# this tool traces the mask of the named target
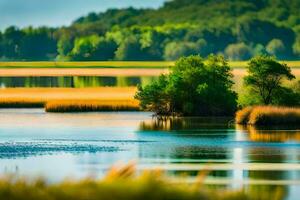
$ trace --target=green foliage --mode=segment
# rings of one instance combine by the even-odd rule
[[[246,60],[250,59],[252,55],[251,48],[249,47],[244,43],[239,43],[237,44],[232,44],[228,45],[226,49],[225,50],[225,55],[231,60]]]
[[[268,43],[266,47],[266,51],[271,55],[275,56],[280,59],[283,59],[284,57],[285,52],[286,48],[282,41],[279,39],[274,39],[272,40]]]
[[[112,40],[97,36],[98,35],[91,35],[93,36],[88,36],[76,39],[75,42],[74,47],[69,55],[72,61],[73,60],[82,60],[86,61],[101,60],[111,60],[114,58],[114,54],[117,48],[117,43]]]
[[[159,80],[147,86],[143,87],[140,86],[136,95],[136,99],[140,100],[142,108],[150,110],[155,112],[159,115],[168,115],[177,114],[189,116],[193,115],[204,116],[221,116],[232,115],[236,109],[236,101],[237,95],[231,88],[233,84],[231,71],[225,59],[220,56],[209,55],[206,61],[199,56],[182,57],[176,62],[175,67],[171,68],[171,72],[168,76],[162,75]]]
[[[196,54],[203,56],[211,54],[224,54],[229,58],[235,60],[239,59],[246,60],[252,55],[272,54],[281,59],[295,60],[300,58],[299,42],[300,34],[300,11],[300,5],[298,0],[257,0],[253,1],[239,0],[226,0],[222,1],[208,0],[174,0],[166,2],[160,9],[137,9],[133,8],[117,9],[112,9],[99,13],[91,13],[76,20],[72,25],[55,29],[42,27],[38,28],[27,28],[19,29],[15,27],[10,27],[0,34],[0,60],[7,60],[102,60],[175,60],[181,56]],[[91,41],[91,37],[100,37],[95,41]]]
[[[284,104],[293,104],[297,101],[297,94],[293,94],[293,91],[289,89],[282,86],[282,83],[284,79],[291,80],[296,77],[291,73],[291,69],[285,64],[282,64],[276,61],[273,57],[265,56],[258,56],[251,59],[248,65],[248,75],[244,77],[244,85],[246,86],[246,90],[248,90],[248,94],[251,98],[256,100],[253,102],[248,102],[248,104],[264,104],[266,105],[271,104],[279,105]],[[243,100],[242,100],[242,104],[246,104]]]

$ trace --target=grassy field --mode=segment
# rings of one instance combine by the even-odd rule
[[[53,76],[107,76],[105,77],[114,76],[124,76],[128,77],[137,76],[158,76],[163,73],[168,73],[169,70],[165,68],[158,69],[148,68],[133,69],[117,68],[68,68],[70,69],[64,68],[61,69],[57,68],[0,68],[0,77],[15,77],[38,76],[42,76],[46,77]]]
[[[252,107],[248,107],[241,110],[237,112],[236,117],[236,123],[240,124],[259,125],[257,126],[264,125],[300,125],[300,108],[279,107],[271,106],[256,106]]]
[[[152,61],[138,62],[132,61],[108,61],[86,62],[54,62],[48,61],[50,62],[0,62],[0,68],[166,68],[174,65],[174,62],[158,61]]]
[[[0,68],[167,68],[173,66],[175,62],[167,61],[140,61],[142,62],[136,61],[108,61],[86,62],[54,62],[48,61],[50,62],[0,62]],[[234,68],[242,68],[246,67],[247,63],[247,61],[232,61],[228,63],[230,64],[229,65]],[[295,68],[300,68],[300,61],[281,61],[285,63],[289,66]]]

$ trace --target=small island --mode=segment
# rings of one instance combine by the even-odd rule
[[[233,75],[227,61],[221,56],[211,55],[204,59],[198,55],[180,58],[176,63],[174,67],[170,69],[170,74],[166,75],[161,75],[157,81],[144,87],[139,87],[135,98],[139,100],[142,109],[151,111],[160,116],[203,116],[207,117],[228,116],[233,116],[236,111],[236,123],[240,124],[259,125],[295,125],[300,124],[300,99],[299,84],[295,87],[288,87],[282,84],[295,78],[290,69],[286,64],[277,62],[274,57],[266,56],[260,56],[252,58],[247,67],[248,74],[244,77],[243,90],[239,95],[233,90]]]

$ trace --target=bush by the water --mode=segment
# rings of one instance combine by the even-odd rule
[[[257,106],[255,107],[248,107],[241,110],[236,113],[236,123],[240,124],[259,125],[288,125],[299,126],[300,122],[300,108],[279,107],[271,106]]]
[[[198,56],[183,57],[176,62],[175,66],[170,69],[170,75],[161,75],[158,81],[144,87],[139,86],[135,98],[139,100],[142,108],[152,111],[159,115],[168,115],[201,116],[226,116],[231,115],[235,112],[237,104],[237,94],[232,89],[233,82],[231,70],[226,60],[221,56],[210,55],[206,60]]]

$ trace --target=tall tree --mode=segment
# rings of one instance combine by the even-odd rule
[[[276,61],[273,57],[265,56],[259,56],[252,59],[251,60],[248,65],[248,75],[244,77],[244,84],[249,87],[254,96],[258,96],[262,100],[263,104],[268,105],[274,102],[275,98],[274,93],[282,88],[282,81],[285,79],[291,80],[296,77],[291,73],[291,69],[285,64],[280,63]]]

